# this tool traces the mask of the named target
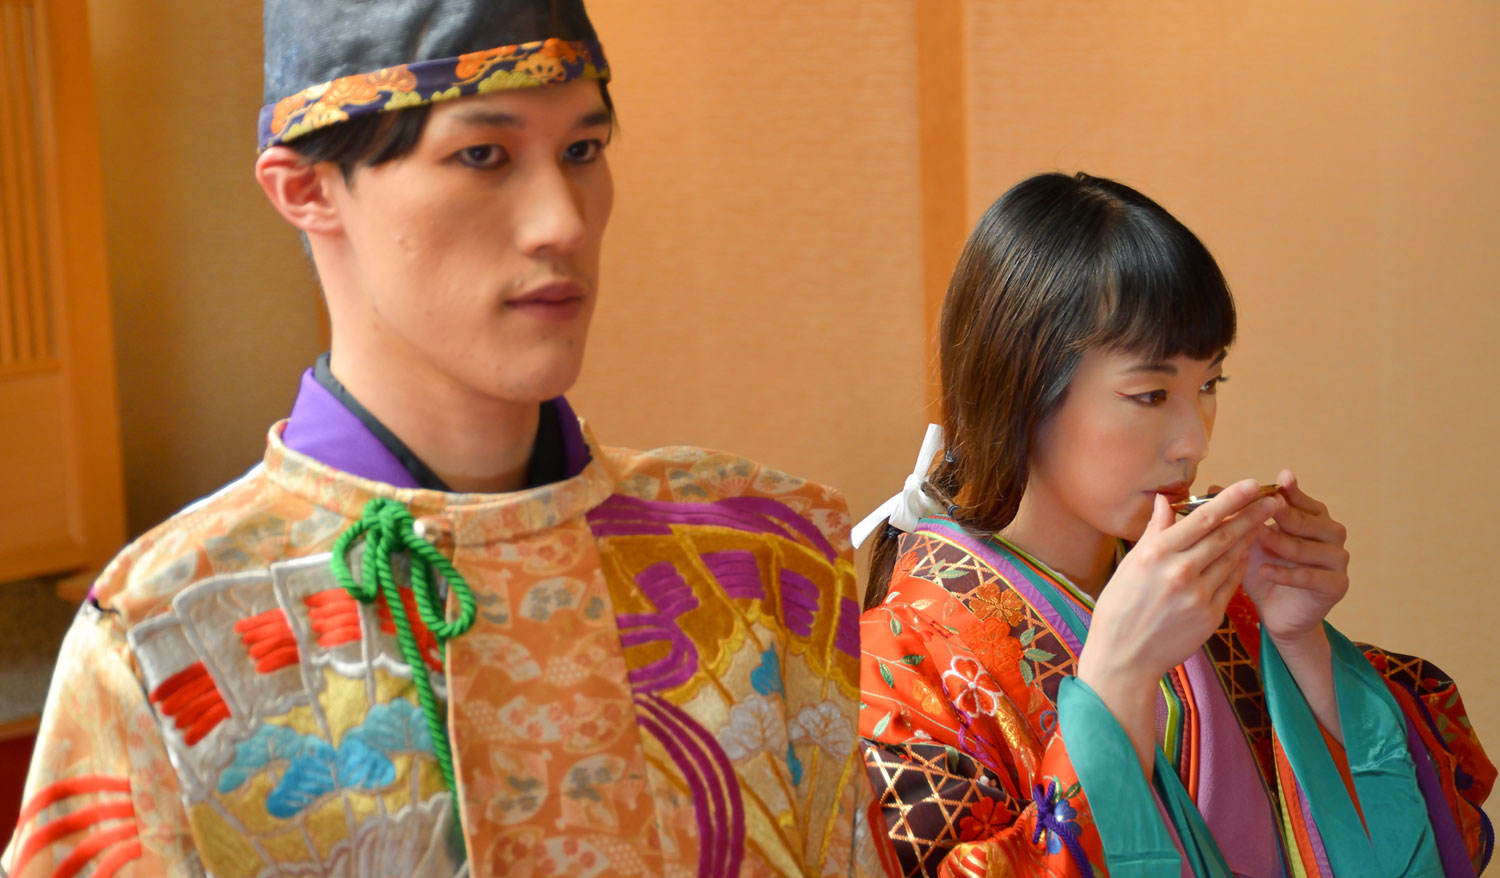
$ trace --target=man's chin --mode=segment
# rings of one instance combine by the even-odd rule
[[[476,389],[495,399],[517,404],[534,403],[538,404],[564,395],[577,383],[582,363],[574,361],[537,364],[529,368],[516,369],[510,364],[497,368],[497,375],[484,376],[489,379],[476,382]]]

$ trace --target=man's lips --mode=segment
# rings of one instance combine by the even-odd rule
[[[580,311],[586,298],[586,293],[581,285],[572,280],[557,280],[534,287],[525,293],[505,301],[505,306],[543,319],[558,320],[569,320]]]

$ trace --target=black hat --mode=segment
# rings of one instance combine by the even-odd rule
[[[265,104],[259,116],[259,149],[264,149],[354,117],[492,91],[562,83],[581,78],[609,80],[608,64],[581,0],[264,0],[265,68]]]

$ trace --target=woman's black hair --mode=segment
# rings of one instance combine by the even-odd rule
[[[1226,350],[1236,334],[1236,314],[1227,283],[1209,251],[1190,230],[1155,202],[1126,185],[1100,177],[1051,173],[1028,178],[1005,193],[985,212],[964,247],[944,301],[939,341],[942,387],[942,419],[947,450],[927,475],[926,492],[963,526],[980,535],[997,532],[1013,520],[1026,487],[1033,440],[1040,425],[1059,407],[1084,352],[1094,348],[1134,353],[1157,362],[1179,355],[1206,360]],[[872,608],[884,599],[896,555],[896,539],[882,531],[873,549],[865,605]]]

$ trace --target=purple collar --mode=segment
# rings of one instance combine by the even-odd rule
[[[401,461],[396,452],[385,444],[367,424],[317,379],[312,368],[303,374],[297,397],[281,438],[286,447],[342,472],[401,488],[418,488],[422,485]],[[553,401],[564,464],[564,478],[577,477],[591,458],[577,418],[564,398],[558,397]],[[539,437],[549,432],[539,429]]]

